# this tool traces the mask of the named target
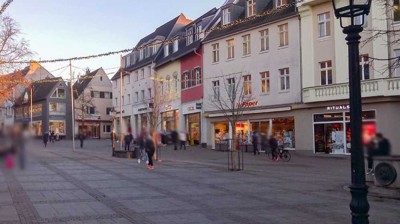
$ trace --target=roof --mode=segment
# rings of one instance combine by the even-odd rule
[[[201,46],[201,39],[200,37],[197,41],[194,39],[193,43],[189,45],[186,45],[186,38],[180,38],[179,41],[178,47],[178,51],[172,53],[173,47],[170,48],[171,52],[170,53],[167,57],[164,57],[164,53],[161,53],[157,55],[156,62],[156,67],[159,67],[164,65],[169,62],[173,61],[186,55],[192,52],[197,49]],[[186,35],[186,30],[191,27],[192,27],[196,24],[201,23],[202,27],[205,28],[211,20],[212,19],[205,20],[203,21],[204,18],[210,17],[216,14],[218,10],[215,8],[213,8],[198,18],[187,25],[181,28],[172,38],[177,37],[177,36],[181,37]]]
[[[42,82],[35,82],[32,84],[33,88],[33,102],[38,102],[44,100],[51,94],[54,89],[60,82],[62,83],[65,81],[60,77],[56,77],[58,78],[47,78],[40,81]],[[25,93],[31,91],[27,87],[24,92],[20,98],[16,100],[16,104],[20,104],[19,105],[23,104],[23,100]]]
[[[192,21],[188,19],[182,14],[180,14],[180,15],[171,20],[159,27],[152,33],[141,39],[136,46],[136,47],[140,47],[150,43],[153,41],[158,40],[163,41],[174,35],[180,28],[186,25]],[[132,71],[152,63],[157,56],[158,53],[154,54],[152,54],[148,57],[136,62],[136,63],[124,69],[124,70],[128,71]],[[119,71],[117,71],[117,73],[113,76],[111,80],[115,80],[119,78]],[[158,52],[163,48],[161,46]]]
[[[297,15],[295,4],[291,4],[278,9],[275,13],[271,13],[265,16],[249,18],[247,21],[235,25],[229,24],[225,26],[218,25],[223,29],[216,29],[210,33],[208,35],[204,40],[204,42],[208,42],[235,33],[250,29],[250,28],[255,27],[289,17]],[[273,1],[270,1],[263,11],[266,12],[273,9]],[[244,18],[244,14],[240,17],[240,18]]]
[[[77,82],[75,82],[73,87],[74,91],[74,97],[76,98],[77,96],[81,95],[81,93],[85,90],[88,85],[92,80],[94,77],[98,72],[98,71],[102,69],[103,68],[100,68],[83,76],[79,78]],[[77,92],[77,95],[75,95],[76,94]]]

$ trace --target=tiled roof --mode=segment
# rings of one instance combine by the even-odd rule
[[[75,82],[73,87],[74,89],[74,96],[75,98],[81,94],[86,88],[93,78],[93,76],[95,76],[101,68],[98,69],[85,75],[79,78],[81,79],[76,82]]]
[[[53,90],[60,82],[64,82],[62,78],[58,77],[59,78],[49,78],[43,79],[43,82],[39,82],[33,83],[33,102],[38,102],[44,100],[51,94]],[[28,88],[26,88],[24,93],[20,98],[16,100],[16,104],[19,105],[23,104],[23,100],[25,93],[25,92],[29,92],[31,90]]]
[[[256,17],[245,22],[240,23],[236,25],[229,25],[224,28],[219,30],[217,29],[210,33],[208,35],[204,40],[204,42],[208,42],[228,35],[242,31],[265,24],[266,24],[295,15],[297,14],[295,5],[291,4],[286,7],[279,9],[274,13],[264,16],[260,17]],[[273,1],[271,1],[266,7],[263,12],[270,10],[272,10],[273,6]],[[244,18],[243,14],[240,18]]]

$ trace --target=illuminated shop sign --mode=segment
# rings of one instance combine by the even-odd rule
[[[328,111],[341,110],[349,110],[350,108],[350,106],[348,105],[337,105],[335,106],[328,106],[327,109]]]
[[[258,106],[258,101],[247,101],[245,102],[239,102],[237,103],[237,107],[243,108],[250,107],[254,107]]]
[[[173,110],[173,106],[171,105],[165,105],[164,109],[167,111],[169,110]]]

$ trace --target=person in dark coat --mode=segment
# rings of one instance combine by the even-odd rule
[[[268,140],[268,139],[265,133],[261,133],[260,140],[261,146],[261,150],[267,152]]]
[[[148,166],[149,169],[154,169],[153,158],[153,156],[155,152],[155,146],[153,140],[149,137],[148,136],[145,140],[146,153],[147,153],[149,161]]]
[[[260,154],[259,150],[258,149],[258,143],[259,143],[258,139],[258,135],[256,131],[254,131],[252,136],[252,140],[253,148],[254,155],[258,154],[256,153]]]
[[[85,138],[85,134],[83,132],[79,132],[78,137],[78,138],[80,141],[80,148],[83,148],[83,146]]]
[[[42,139],[45,147],[47,147],[47,144],[49,140],[49,134],[50,133],[46,132],[44,133],[43,134]]]
[[[271,149],[272,158],[273,160],[277,160],[278,158],[277,151],[278,147],[278,143],[274,136],[272,135],[270,135],[269,140],[268,142]]]
[[[368,144],[366,147],[367,147],[368,159],[368,169],[367,174],[371,174],[374,172],[373,167],[373,157],[378,156],[389,156],[391,152],[391,145],[388,139],[385,138],[382,133],[378,133],[377,132],[376,137],[377,142],[375,146],[376,148],[375,150],[369,151],[372,150],[368,148]]]
[[[50,140],[53,144],[55,141],[55,135],[54,131],[51,131],[50,138]]]
[[[133,136],[130,132],[126,135],[125,135],[124,139],[125,145],[125,151],[130,151],[130,144],[131,144],[133,140]]]
[[[179,139],[178,132],[175,130],[174,129],[171,133],[172,143],[173,141],[174,146],[174,150],[177,150],[177,146]]]

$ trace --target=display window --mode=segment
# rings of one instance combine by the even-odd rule
[[[221,142],[221,141],[229,139],[229,126],[228,122],[221,122],[219,123],[215,123],[214,125],[215,135],[215,139],[217,143]]]
[[[50,132],[54,131],[56,133],[54,134],[65,135],[65,121],[54,120],[50,120],[49,123],[49,130]]]
[[[176,130],[176,129],[178,126],[179,114],[179,110],[172,110],[174,111],[170,111],[162,113],[161,112],[162,124],[162,130],[165,131],[169,131]]]
[[[186,115],[187,121],[187,128],[188,128],[187,132],[189,136],[189,143],[192,145],[199,145],[200,143],[200,129],[201,131],[200,124],[200,113],[195,113],[197,114],[192,114]]]

